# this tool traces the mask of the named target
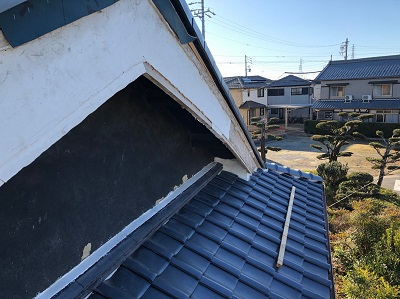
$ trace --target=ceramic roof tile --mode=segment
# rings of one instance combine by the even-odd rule
[[[322,185],[319,177],[315,176],[312,181],[305,179],[306,174],[276,165],[267,165],[268,171],[258,171],[246,182],[227,172],[222,172],[167,222],[152,235],[126,260],[110,278],[98,286],[89,298],[220,298],[331,298],[332,278]],[[276,264],[292,185],[298,188],[294,196],[294,202],[283,266],[277,269]]]
[[[394,55],[392,56],[387,56],[358,59],[335,61],[330,61],[328,65],[324,69],[314,80],[318,81],[339,80],[354,79],[385,78],[392,77],[400,77],[400,55]]]
[[[322,99],[315,102],[312,107],[314,109],[373,109],[400,109],[400,98],[394,98],[392,99],[373,99],[368,102],[364,102],[360,99],[354,99],[350,102],[345,102],[345,100],[328,100]]]

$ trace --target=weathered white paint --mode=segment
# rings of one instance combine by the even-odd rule
[[[81,261],[82,261],[87,258],[90,254],[92,248],[92,244],[90,243],[88,243],[84,248],[82,254]]]
[[[236,174],[239,177],[247,181],[249,180],[251,176],[239,161],[235,159],[227,159],[215,158],[214,161],[222,164],[223,166],[223,170]]]
[[[144,73],[177,100],[227,145],[245,166],[250,171],[258,166],[256,158],[248,153],[252,151],[241,130],[231,130],[239,126],[210,76],[189,45],[181,45],[151,1],[147,0],[140,1],[122,0],[107,8],[47,34],[33,41],[13,49],[7,48],[0,51],[0,138],[0,180],[6,182],[21,169],[26,166],[112,96]],[[238,146],[231,140],[240,140],[246,144]]]
[[[78,265],[55,282],[51,286],[41,293],[36,296],[36,299],[46,299],[50,298],[61,291],[63,289],[75,279],[81,275],[109,252],[114,247],[125,239],[133,232],[170,203],[174,199],[186,190],[215,166],[214,162],[208,165],[185,182],[178,188],[167,195],[163,200],[158,202],[153,208],[147,211],[127,226],[120,232],[91,254]]]
[[[2,31],[0,29],[0,51],[3,51],[11,48],[10,44],[9,44],[4,35]],[[0,64],[2,64],[2,62],[0,59]]]

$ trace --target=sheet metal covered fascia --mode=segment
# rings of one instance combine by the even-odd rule
[[[181,44],[184,44],[195,41],[196,37],[191,36],[187,31],[181,19],[172,4],[169,0],[153,0],[153,2],[162,14],[166,20],[180,40]]]
[[[99,0],[77,1],[49,0],[31,0],[20,4],[0,13],[0,27],[11,46],[16,47],[39,37],[58,28],[73,22],[78,19],[103,9],[120,0]]]

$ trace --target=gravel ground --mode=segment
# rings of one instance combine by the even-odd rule
[[[267,154],[267,161],[279,164],[304,171],[308,171],[315,170],[317,166],[326,160],[322,161],[316,158],[321,152],[311,147],[310,144],[319,144],[310,139],[311,134],[304,133],[303,129],[303,125],[295,125],[291,124],[286,130],[280,130],[284,139],[280,141],[268,141],[268,145],[280,147],[282,150],[278,152],[269,151]],[[373,148],[368,145],[368,141],[359,141],[355,142],[351,142],[345,149],[354,153],[351,157],[338,158],[341,163],[347,163],[350,169],[350,172],[362,171],[377,175],[377,171],[371,169],[371,164],[366,159],[366,157],[377,157],[377,154]]]

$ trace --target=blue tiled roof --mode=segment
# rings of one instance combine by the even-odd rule
[[[311,81],[303,79],[293,75],[289,75],[281,79],[271,82],[268,87],[281,87],[300,86],[309,86],[311,85]]]
[[[382,99],[370,100],[370,102],[364,102],[361,100],[357,99],[350,102],[346,102],[343,100],[319,100],[314,103],[312,107],[314,109],[400,109],[400,98],[395,98],[393,99]]]
[[[253,101],[247,101],[245,102],[238,108],[243,109],[259,108],[263,108],[267,106],[266,105]]]
[[[359,59],[336,61],[330,61],[328,65],[324,69],[315,79],[316,81],[356,79],[385,78],[400,77],[400,55],[395,55],[393,56],[376,57]]]
[[[88,298],[269,298],[330,298],[332,286],[330,257],[323,189],[320,178],[273,164],[267,164],[268,170],[255,172],[249,181],[245,181],[230,173],[224,172],[214,178],[196,196],[150,237],[132,254],[123,263],[109,279],[101,283]],[[292,185],[296,187],[294,202],[283,265],[280,269],[275,266],[279,249]]]
[[[230,89],[235,89],[244,88],[248,89],[255,88],[259,88],[266,87],[271,81],[271,80],[261,76],[236,76],[232,77],[224,77],[224,80],[227,85]]]

